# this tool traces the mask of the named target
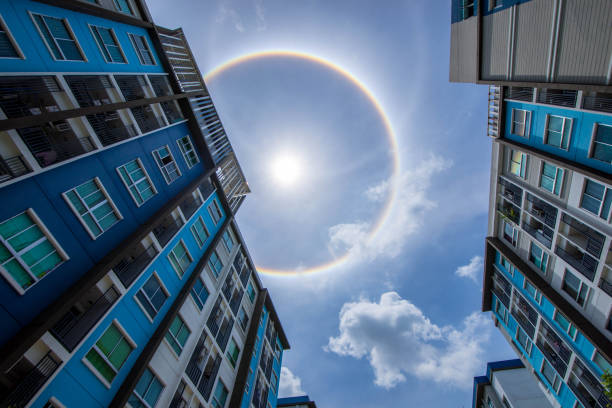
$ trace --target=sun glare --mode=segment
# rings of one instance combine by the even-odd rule
[[[278,184],[284,187],[289,187],[293,186],[298,182],[302,175],[302,166],[299,158],[290,153],[279,154],[272,162],[271,169],[271,174],[272,176]]]

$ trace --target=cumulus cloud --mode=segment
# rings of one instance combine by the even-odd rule
[[[387,292],[382,294],[378,303],[365,299],[344,304],[339,315],[339,336],[330,338],[325,350],[343,356],[349,356],[360,359],[366,356],[374,372],[374,384],[389,389],[406,380],[406,375],[413,375],[424,380],[428,380],[458,388],[468,389],[472,387],[473,377],[482,366],[483,348],[490,336],[490,325],[483,314],[475,312],[465,318],[460,327],[445,326],[441,327],[430,321],[419,308],[395,292]]]
[[[397,183],[397,194],[392,211],[381,231],[377,234],[376,239],[369,239],[369,232],[373,226],[368,222],[360,221],[335,225],[329,228],[329,248],[332,253],[350,251],[352,261],[370,261],[381,256],[394,257],[399,254],[407,239],[421,227],[426,213],[437,206],[436,202],[429,199],[427,193],[432,177],[436,174],[450,167],[453,163],[438,156],[432,156],[416,166],[414,170],[404,171],[394,182],[386,180],[379,184],[368,188],[364,194],[371,201],[378,202],[386,199],[393,184]]]
[[[465,277],[471,279],[476,283],[478,283],[478,273],[482,270],[483,266],[483,258],[480,256],[473,256],[470,260],[470,262],[466,265],[461,266],[456,269],[455,274],[460,277]]]
[[[306,393],[302,390],[301,379],[292,373],[288,367],[282,366],[281,371],[279,386],[279,397],[287,397],[294,396],[303,395]]]
[[[226,21],[230,21],[233,25],[236,30],[240,32],[244,32],[245,28],[244,24],[240,15],[235,8],[231,7],[228,1],[223,1],[219,6],[216,18],[216,23],[223,23]]]

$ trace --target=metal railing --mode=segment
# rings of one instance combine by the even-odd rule
[[[27,373],[10,393],[6,397],[0,404],[3,407],[25,407],[32,398],[55,372],[62,362],[55,360],[49,352]]]
[[[251,274],[251,268],[247,265],[245,265],[242,270],[240,274],[240,280],[244,287],[248,286],[247,285],[248,280]]]
[[[96,150],[89,136],[79,138],[72,132],[70,128],[66,128],[67,125],[58,125],[65,130],[60,131],[54,130],[49,126],[24,128],[16,130],[41,167],[45,167],[94,150]]]
[[[244,291],[242,288],[238,291],[234,291],[233,297],[232,298],[230,302],[230,308],[232,312],[236,315],[238,311],[238,309],[241,303],[243,295],[244,295]]]
[[[183,201],[180,205],[182,212],[186,219],[189,219],[197,210],[202,204],[201,198],[197,198],[189,197]]]
[[[150,132],[165,126],[165,124],[162,119],[156,116],[151,106],[149,105],[140,106],[131,108],[130,109],[142,133]]]
[[[603,276],[602,276],[598,285],[602,290],[610,296],[612,297],[612,283],[611,283]]]
[[[534,88],[528,87],[517,87],[511,86],[504,88],[504,99],[508,99],[524,101],[531,102],[533,101]]]
[[[71,311],[64,315],[52,328],[51,332],[67,350],[72,351],[84,337],[88,334],[91,329],[113,305],[120,296],[120,294],[114,286],[112,286],[104,293],[85,311],[78,315]]]
[[[2,182],[18,177],[31,171],[25,162],[22,156],[18,155],[13,157],[5,158],[0,157],[0,182]]]
[[[596,258],[600,257],[602,252],[605,240],[605,236],[593,229],[563,212],[561,220],[570,227],[571,231],[574,231],[580,234],[586,241],[586,247],[584,249]]]
[[[124,258],[115,265],[112,269],[126,288],[130,286],[157,254],[157,250],[153,245],[149,245],[143,252],[135,256],[130,255]]]
[[[211,394],[214,383],[222,360],[221,356],[217,355],[215,359],[210,371],[211,372],[204,371],[204,372],[197,386],[198,390],[204,399],[204,400],[208,401]]]
[[[608,93],[591,93],[584,96],[583,99],[583,103],[582,108],[584,109],[612,113],[612,94]]]
[[[542,224],[542,228],[540,229],[531,225],[524,221],[522,225],[523,230],[524,230],[530,235],[536,239],[550,249],[552,246],[552,232],[547,227]]]
[[[539,103],[559,106],[570,107],[575,107],[577,98],[577,91],[573,90],[547,89],[546,88],[542,89],[539,89],[537,93],[537,102]]]
[[[489,86],[488,101],[488,120],[487,135],[492,138],[499,138],[500,118],[500,103],[502,92],[502,88],[498,86],[491,85]]]
[[[217,344],[218,344],[222,352],[224,352],[230,336],[233,327],[234,321],[233,317],[228,320],[224,320],[220,330],[216,337]]]
[[[172,218],[172,215],[168,215],[163,221],[160,225],[156,226],[152,231],[157,239],[159,243],[164,248],[166,245],[178,231],[183,225],[182,220]]]
[[[555,249],[555,253],[564,260],[568,263],[576,270],[586,277],[591,281],[593,281],[597,267],[598,261],[593,258],[589,255],[585,253],[583,253],[581,258],[577,258],[573,255],[564,249],[557,245]]]

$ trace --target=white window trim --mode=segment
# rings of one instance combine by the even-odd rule
[[[511,176],[525,180],[527,179],[528,163],[528,155],[520,150],[515,149],[511,149],[510,152],[508,164],[508,171]],[[516,163],[513,159],[513,153],[518,153],[521,157],[519,165],[519,173],[518,175],[512,172],[512,163]],[[523,169],[524,167],[524,174],[520,175]]]
[[[576,340],[579,331],[578,330],[574,324],[570,321],[568,317],[564,316],[566,315],[562,313],[564,319],[568,321],[569,325],[567,330],[563,330],[563,329],[560,324],[556,319],[556,317],[559,312],[557,308],[556,307],[553,313],[553,318],[552,320],[560,327],[562,332],[564,331],[567,335],[569,337],[574,341]],[[575,329],[574,330],[574,335],[570,335],[571,328]]]
[[[86,352],[81,360],[88,369],[109,389],[111,388],[111,383],[108,382],[87,359],[86,356],[89,352],[91,350],[95,348],[97,342],[101,337],[110,327],[110,325],[115,325],[122,335],[132,347],[130,354],[137,348],[137,345],[120,323],[117,319],[113,319],[110,324],[106,328],[94,342],[92,346]],[[110,365],[111,369],[114,369],[113,365],[108,360],[104,354],[99,351],[95,351],[100,354],[100,357],[104,359],[106,363]],[[118,375],[119,371],[116,371],[116,375]],[[129,354],[127,359],[129,359]]]
[[[143,290],[144,285],[151,277],[155,277],[159,284],[161,289],[167,296],[166,300],[170,299],[170,293],[169,291],[156,271],[153,271],[152,275],[144,281],[140,287],[136,292],[133,297],[134,300],[142,310],[144,314],[151,323],[153,323],[155,318],[160,314],[158,309],[155,317],[150,317],[144,306],[140,301],[137,296],[138,293],[142,291],[148,299],[148,297]],[[164,303],[165,305],[165,300]]]
[[[148,369],[160,383],[162,386],[162,391],[158,397],[157,403],[158,401],[159,403],[159,398],[163,392],[163,391],[166,387],[167,384],[163,381],[163,379],[158,376],[156,372],[152,369],[150,365],[148,365],[145,370]],[[129,395],[135,395],[139,400],[142,403],[146,406],[150,408],[154,408],[149,405],[140,395],[136,394],[135,390],[136,386]],[[141,373],[141,377],[137,380],[137,385],[141,378],[142,378],[142,374]],[[132,405],[126,404],[127,406],[131,406]],[[143,373],[144,375],[144,370]]]
[[[554,367],[548,360],[546,357],[543,357],[539,372],[543,376],[547,383],[556,394],[558,394],[560,390],[561,384],[564,381],[556,371]],[[545,363],[546,363],[551,367],[554,374],[554,378],[551,384],[544,374],[543,372],[543,368]],[[555,388],[554,383],[557,378],[559,379],[558,384],[558,385],[555,390]]]
[[[58,17],[40,13],[34,13],[28,10],[32,22],[44,43],[54,61],[77,62],[88,62],[87,57],[82,48],[76,36],[69,23],[67,18]],[[79,52],[83,58],[83,60],[57,59],[54,54],[45,36],[41,31],[39,27],[34,18],[34,15],[38,15],[42,17],[46,17],[57,19],[63,22],[68,32],[75,44]],[[58,48],[59,52],[64,55],[63,51],[57,42],[54,43]]]
[[[125,166],[130,162],[134,160],[131,160],[115,168],[119,176],[134,202],[137,207],[141,207],[143,205],[157,194],[158,194],[158,190],[156,189],[155,185],[149,175],[140,158],[136,158],[135,160],[144,174],[146,179],[147,179],[151,186],[152,190],[154,194],[148,199],[139,204],[136,198],[132,192],[129,185],[127,183],[123,178],[121,174],[119,169]],[[144,179],[140,179],[133,183],[133,187],[139,182]]]
[[[211,236],[211,235],[201,215],[199,216],[198,216],[190,227],[191,232],[195,239],[196,243],[200,249],[204,247],[206,243]],[[195,229],[195,224],[200,220],[202,224],[207,235],[206,241],[205,239],[201,246],[198,239],[200,239],[197,235]]]
[[[62,193],[64,199],[84,228],[88,233],[93,241],[95,240],[115,225],[119,223],[123,218],[121,213],[115,204],[100,180],[99,177],[94,177],[94,181],[100,189],[100,190],[105,196],[107,201],[117,216],[118,220],[106,230],[102,230],[102,228],[99,228],[103,231],[97,236],[94,235],[68,197],[67,193],[74,190],[78,197],[82,200],[81,196],[76,192],[76,188],[86,183],[91,180],[86,180],[85,182],[78,185]],[[89,213],[90,209],[84,204],[83,203]],[[97,224],[97,221],[92,213],[92,216]]]
[[[580,308],[585,309],[589,301],[590,296],[592,287],[591,289],[590,285],[586,284],[579,275],[581,273],[575,274],[567,268],[565,268],[565,271],[562,277],[561,284],[561,291],[569,298]],[[565,278],[569,272],[570,273],[579,280],[580,284],[577,295],[577,298],[573,298],[563,287],[565,283]],[[586,287],[586,294],[584,300],[584,304],[582,305],[578,302],[578,298],[580,294],[584,287]]]
[[[544,131],[544,144],[556,148],[567,151],[569,151],[571,144],[572,139],[571,135],[573,128],[573,118],[551,114],[547,114],[546,117]],[[563,144],[564,132],[569,120],[569,134],[567,142],[567,149],[561,146],[557,146],[548,143],[548,136],[549,130],[548,126],[550,117],[554,117],[563,119],[563,125],[561,131],[561,144]]]
[[[551,259],[551,255],[544,249],[546,248],[541,247],[539,241],[535,240],[530,240],[529,243],[528,254],[528,258],[529,262],[545,275],[547,274],[550,260]],[[542,250],[542,257],[543,259],[545,253],[547,256],[545,266],[543,270],[537,266],[534,262],[531,261],[531,244],[535,245]]]
[[[153,150],[152,153],[155,162],[162,175],[168,186],[172,183],[182,176],[182,173],[179,167],[169,146],[169,145],[165,144]],[[172,159],[172,161],[177,169],[178,177],[171,181],[168,180],[166,176],[162,170],[162,168],[166,168],[167,164],[162,166],[156,157],[156,153],[160,150],[164,148],[164,147],[168,150],[169,154]]]
[[[604,163],[611,164],[606,162],[605,162],[594,157],[595,144],[598,143],[603,143],[601,142],[597,142],[595,141],[595,137],[597,133],[597,130],[599,126],[603,126],[612,128],[612,124],[610,124],[595,122],[593,126],[590,143],[588,153],[588,157],[601,162]]]
[[[24,213],[28,214],[46,238],[53,246],[63,261],[54,268],[46,273],[43,277],[39,278],[34,275],[29,269],[29,267],[22,261],[20,256],[14,252],[10,245],[4,244],[9,252],[17,261],[24,270],[34,279],[34,283],[25,290],[21,287],[4,267],[0,266],[0,275],[12,286],[15,291],[21,295],[25,294],[25,292],[36,285],[39,281],[43,279],[65,262],[69,260],[70,258],[50,232],[32,208],[28,208],[28,209],[9,218],[1,222],[4,222],[16,217]],[[0,237],[1,242],[5,240]],[[24,248],[22,252],[26,250],[28,248]]]
[[[134,13],[133,6],[131,3],[131,1],[127,0],[126,2],[130,11],[130,14],[128,14],[121,10],[120,9],[117,4],[117,0],[113,0],[113,5],[118,13],[129,15],[133,17],[137,17],[138,19],[138,16]]]
[[[201,314],[204,310],[206,306],[206,303],[208,303],[208,299],[212,297],[211,293],[206,284],[205,279],[202,278],[201,273],[198,277],[202,283],[204,288],[205,288],[208,293],[207,299],[203,302],[202,309],[199,308],[196,302],[192,293],[193,287],[190,289],[189,293],[189,297],[191,300],[198,314]],[[199,297],[198,300],[202,301]]]
[[[207,206],[207,209],[212,220],[214,225],[217,226],[222,218],[223,218],[223,213],[220,208],[218,204],[216,199],[213,199],[211,203]],[[215,206],[218,211],[219,215],[219,217],[215,222],[215,218],[212,211],[212,206]]]
[[[223,270],[225,266],[217,250],[218,249],[214,249],[210,255],[208,260],[206,262],[206,266],[209,270],[209,272],[214,280],[218,282],[219,278],[223,275]],[[211,265],[211,260],[213,253],[214,253],[221,262],[222,267],[217,276],[215,274]]]
[[[236,349],[237,347],[239,352],[234,364],[231,363],[231,360],[228,355],[229,351],[230,350],[226,348],[225,356],[228,360],[229,361],[233,371],[234,371],[238,368],[240,360],[240,356],[241,356],[243,350],[238,346],[240,344],[235,340],[234,336],[230,336],[230,342],[229,340],[228,345],[233,341],[236,346]]]
[[[178,340],[170,330],[171,325],[166,331],[163,336],[163,340],[173,355],[177,360],[180,360],[180,355],[176,353],[176,352],[172,346],[166,338],[167,333],[168,335],[169,333],[179,346],[181,350],[181,355],[190,338],[193,333],[192,329],[189,327],[185,319],[177,312],[175,319],[178,317],[183,323],[184,327],[188,327],[187,328],[190,332],[190,333],[183,346],[181,346]]]
[[[539,172],[540,176],[538,186],[539,188],[549,194],[559,197],[563,197],[565,175],[567,171],[566,169],[559,166],[555,164],[542,160],[540,163],[540,167]],[[549,191],[542,186],[542,180],[544,176],[543,170],[545,164],[547,164],[556,167],[555,177],[553,181],[553,191]],[[557,195],[554,191],[558,181],[561,185],[559,193]],[[558,175],[561,173],[561,176]]]
[[[180,151],[181,151],[182,155],[188,169],[189,169],[193,168],[196,164],[200,162],[200,160],[196,150],[189,135],[185,135],[185,136],[178,139],[176,141]],[[188,141],[191,148],[188,152],[183,150],[183,146],[180,141],[186,137]],[[190,163],[187,157],[187,153],[190,151],[194,153],[196,158],[196,162],[194,164],[190,164]]]
[[[216,406],[214,405],[213,404],[213,399],[217,400],[216,399],[214,393],[219,383],[221,383],[227,392],[225,404],[221,407],[224,408],[226,404],[227,406],[229,394],[229,390],[219,376],[219,377],[212,392],[211,393],[210,406],[214,408]]]
[[[184,276],[187,269],[184,270],[186,271],[182,271],[183,275],[181,276],[177,270],[174,267],[170,261],[170,255],[172,254],[176,257],[173,252],[176,247],[180,244],[182,244],[185,250],[187,256],[190,260],[190,264],[188,267],[193,263],[194,259],[190,253],[182,238],[169,250],[169,251],[166,257],[168,260],[172,269],[177,275],[181,281]],[[177,257],[177,261],[178,263],[178,259]]]
[[[102,56],[106,63],[111,64],[127,64],[128,60],[115,33],[113,28],[92,24],[88,24],[89,29],[96,44]],[[94,28],[99,29],[97,28],[109,30],[111,35],[115,42],[125,62],[119,62],[111,61],[107,60],[105,55],[98,41],[94,32]],[[106,45],[102,44],[106,50],[106,51],[110,53],[106,47]]]
[[[18,55],[17,57],[0,57],[0,59],[11,59],[16,60],[20,59],[25,60],[26,58],[14,37],[8,26],[0,13],[0,26],[2,30],[6,32],[9,41]]]
[[[612,207],[606,217],[600,217],[603,209],[603,205],[608,191],[612,194],[612,187],[599,181],[595,181],[585,177],[582,188],[582,192],[580,196],[580,201],[578,207],[584,212],[592,217],[597,217],[597,219],[608,221],[611,219],[610,214],[612,214]],[[600,202],[597,215],[582,207],[582,203],[586,190],[587,184],[587,180],[603,186],[604,190],[602,198],[599,200]]]
[[[511,134],[519,136],[528,140],[530,137],[531,120],[532,112],[528,110],[524,109],[516,108],[512,108],[511,115],[511,128],[510,130]],[[515,115],[515,111],[520,111],[525,112],[524,131],[522,135],[514,132]]]
[[[154,54],[146,36],[144,35],[132,33],[127,33],[131,43],[138,58],[141,65],[148,66],[157,66],[157,62]],[[141,55],[140,50],[136,44],[134,40],[134,36],[142,37],[149,53],[150,53],[153,64],[145,64]]]

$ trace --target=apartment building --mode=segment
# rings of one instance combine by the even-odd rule
[[[311,401],[307,394],[303,396],[287,397],[279,399],[277,406],[279,408],[316,408],[316,405],[314,401]]]
[[[155,407],[275,407],[283,352],[289,345],[267,290],[263,287],[233,216],[250,190],[181,28],[172,30],[155,25],[143,0],[51,1],[8,0],[0,4],[0,274],[0,406],[13,407]]]

